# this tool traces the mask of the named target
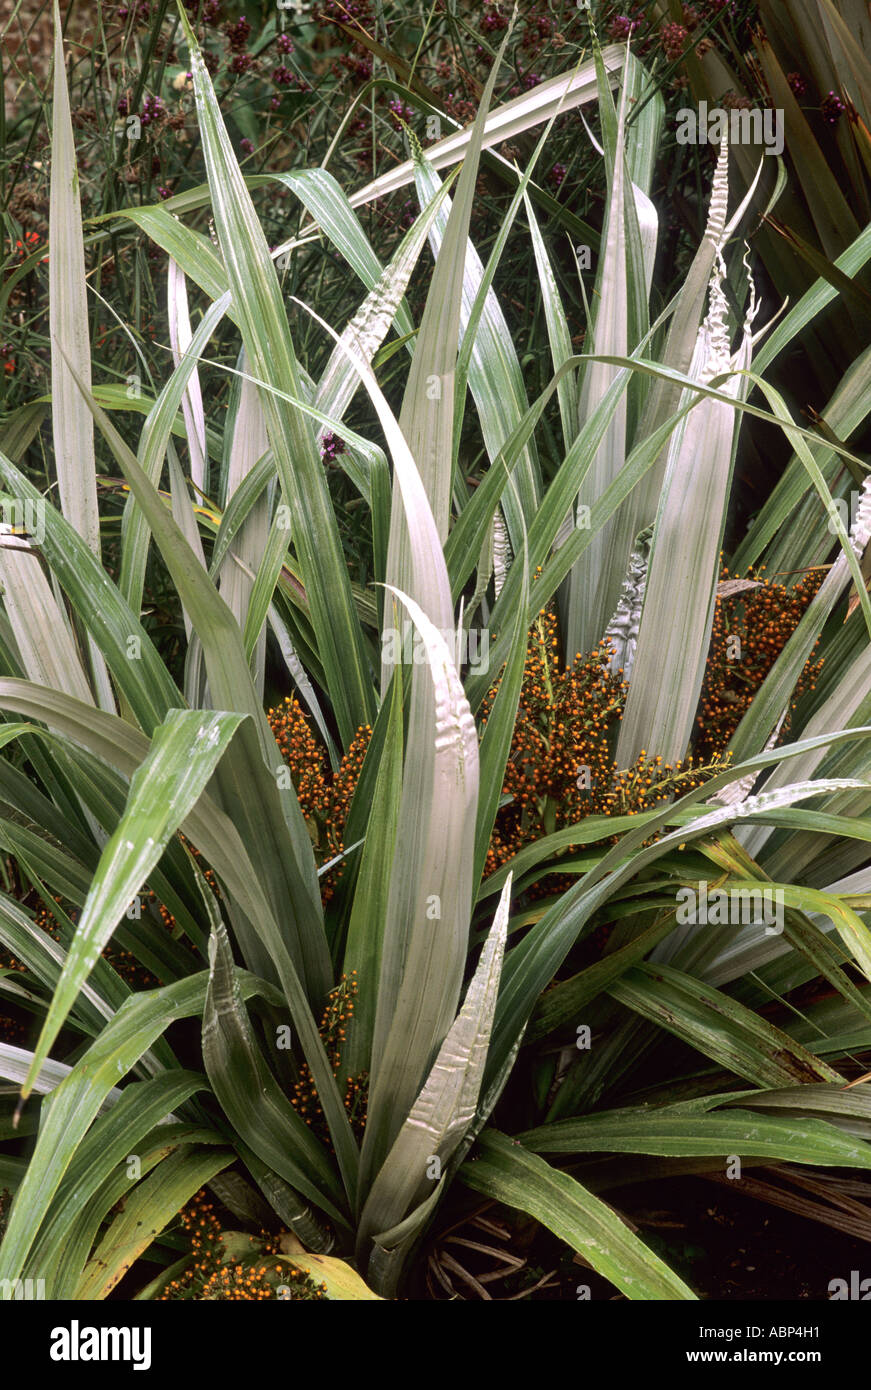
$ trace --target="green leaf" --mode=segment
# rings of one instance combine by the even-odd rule
[[[263,695],[265,660],[265,633],[263,629],[277,579],[290,542],[289,527],[281,525],[282,517],[276,516],[271,527],[268,500],[262,494],[251,507],[221,568],[220,592],[233,613],[244,636],[245,651],[251,665],[255,685],[261,700]],[[269,446],[265,423],[256,388],[244,376],[240,382],[238,404],[234,419],[226,472],[226,488],[228,503]],[[240,367],[245,366],[243,354]]]
[[[838,297],[838,290],[825,279],[818,279],[789,311],[761,348],[756,358],[756,370],[762,374],[766,369],[804,329],[820,315],[826,306]],[[833,261],[836,267],[853,279],[871,257],[871,226],[866,226],[851,244]]]
[[[54,990],[60,977],[65,957],[65,949],[36,925],[16,901],[0,894],[0,939],[11,954],[26,965],[29,972],[50,992]],[[97,962],[90,982],[85,983],[73,1009],[74,1018],[92,1035],[96,1035],[105,1021],[120,1005],[130,992],[129,987],[116,975],[105,960]]]
[[[291,509],[296,550],[336,717],[345,747],[360,725],[373,722],[375,709],[374,689],[361,630],[354,609],[349,578],[336,522],[313,432],[301,413],[270,393],[262,392],[261,402],[282,490]],[[246,352],[254,377],[269,381],[298,398],[302,396],[300,373],[267,243],[237,163],[203,59],[183,6],[178,9],[188,44],[203,148],[211,192],[215,223]]]
[[[17,1192],[0,1249],[0,1279],[17,1279],[20,1274],[41,1222],[89,1126],[117,1084],[173,1021],[201,1014],[205,1000],[208,974],[203,972],[163,988],[132,995],[70,1071],[63,1070],[44,1113],[31,1162]],[[242,989],[250,995],[263,987],[251,977],[243,977]],[[57,1063],[46,1064],[57,1069]]]
[[[397,593],[415,623],[427,660],[413,664],[411,700],[399,821],[402,831],[393,859],[372,1055],[373,1065],[362,1157],[367,1180],[374,1178],[418,1094],[435,1051],[440,1047],[456,1015],[468,946],[469,919],[474,891],[472,876],[479,771],[477,731],[445,639],[411,598]]]
[[[65,68],[60,11],[56,0],[54,6],[54,72],[50,204],[49,300],[52,371],[52,417],[55,458],[63,513],[96,557],[100,554],[93,425],[74,380],[74,372],[90,387],[91,362],[79,186]]]
[[[491,283],[532,169],[530,165],[504,218],[485,271],[472,242],[467,239],[462,274],[459,327],[461,340],[454,381],[453,466],[455,481],[467,383],[474,401],[484,446],[492,465],[526,412],[528,404],[523,374],[507,322]],[[505,493],[502,498],[512,543],[520,550],[525,527],[535,513],[540,494],[540,471],[534,436],[530,434],[519,450],[512,471],[516,490]],[[415,179],[421,201],[431,198],[439,186],[436,174],[425,155],[416,160]],[[441,212],[431,229],[430,241],[434,256],[441,257],[450,220]]]
[[[770,750],[711,778],[707,783],[684,796],[674,808],[633,818],[636,823],[579,883],[561,896],[507,955],[488,1072],[503,1063],[538,998],[554,975],[596,908],[649,863],[720,826],[761,813],[766,809],[764,794],[741,803],[700,810],[694,803],[715,798],[717,793],[746,774],[798,756],[828,742],[835,743],[866,736],[867,728],[835,733]],[[777,801],[780,794],[772,794],[772,809],[813,794],[814,782],[783,789],[784,802]],[[657,831],[692,807],[692,820],[682,822],[680,829],[644,846]]]
[[[500,682],[480,743],[480,787],[478,800],[473,883],[479,883],[486,863],[488,850],[499,805],[514,732],[526,661],[527,647],[527,632],[526,617],[529,606],[529,578],[525,568],[523,586],[515,617],[511,652]],[[526,567],[525,553],[522,561]]]
[[[168,841],[199,798],[242,718],[238,715],[174,710],[155,734],[149,755],[132,779],[125,814],[103,852],[35,1050],[30,1073],[21,1091],[25,1099],[74,1001],[121,917],[156,865]]]
[[[608,203],[596,284],[596,313],[591,329],[597,354],[624,356],[637,345],[632,307],[634,281],[627,255],[627,208],[624,145],[627,87],[624,83],[608,171]],[[612,552],[616,521],[611,520],[593,536],[584,556],[574,564],[564,595],[564,640],[567,653],[592,651],[602,636],[617,599],[629,556]],[[579,502],[600,497],[622,469],[627,455],[628,400],[622,394],[591,462]],[[619,374],[612,365],[600,360],[586,362],[579,398],[579,428],[604,400]],[[601,108],[614,110],[597,51]],[[584,514],[576,516],[572,506],[568,524],[580,525]]]
[[[546,1162],[500,1132],[488,1129],[482,1136],[475,1156],[461,1167],[459,1177],[468,1186],[490,1198],[526,1212],[558,1236],[631,1300],[694,1300],[695,1294],[640,1240],[633,1234],[611,1208],[566,1174],[550,1167]]]
[[[202,1028],[203,1055],[208,1076],[220,1104],[238,1135],[270,1169],[281,1176],[299,1195],[317,1206],[341,1225],[348,1223],[337,1203],[342,1204],[341,1186],[326,1151],[304,1120],[285,1097],[263,1057],[256,1042],[242,1000],[225,929],[219,919],[214,921],[210,943],[210,972]]]
[[[85,1268],[80,1282],[72,1297],[77,1300],[100,1300],[105,1298],[166,1225],[202,1186],[233,1161],[233,1154],[225,1149],[201,1149],[184,1145],[159,1163],[152,1173],[135,1187],[110,1225]]]
[[[609,986],[608,993],[622,1004],[663,1027],[728,1070],[760,1086],[781,1086],[795,1080],[840,1080],[839,1074],[748,1008],[697,979],[662,964],[642,963],[630,970]]]
[[[222,804],[238,825],[273,905],[273,916],[278,920],[288,919],[288,926],[299,946],[296,959],[313,994],[328,988],[329,960],[321,925],[322,911],[310,838],[293,788],[280,777],[285,768],[253,681],[237,623],[173,518],[169,515],[150,481],[105,414],[89,399],[93,411],[141,506],[203,647],[212,704],[250,714],[253,727],[244,726],[217,772]],[[261,960],[254,963],[259,973],[267,973]]]
[[[49,330],[51,347],[52,421],[55,465],[63,513],[98,561],[101,552],[93,426],[74,383],[76,372],[89,386],[91,369],[89,328],[79,185],[64,59],[60,9],[54,0],[54,59],[49,227],[51,253],[49,259]],[[101,707],[114,710],[114,698],[103,658],[97,648],[90,642],[90,660]]]
[[[524,203],[536,265],[554,373],[558,373],[573,355],[571,334],[554,272],[528,194],[524,192]],[[560,377],[557,388],[565,451],[569,449],[577,434],[579,413],[577,384],[572,374]]]
[[[208,492],[206,428],[199,377],[195,365],[183,397],[182,405],[190,462],[190,476],[200,498]],[[190,350],[192,339],[186,283],[184,274],[176,262],[170,258],[167,288],[169,325],[174,367],[178,368],[185,353]]]
[[[849,1138],[831,1124],[802,1115],[793,1118],[759,1116],[743,1108],[689,1116],[670,1106],[654,1109],[639,1107],[558,1121],[518,1135],[518,1141],[535,1153],[635,1153],[674,1157],[739,1155],[745,1164],[753,1160],[794,1162],[820,1166],[871,1168],[871,1146]],[[765,1091],[752,1097],[761,1105],[765,1105]]]
[[[45,530],[41,548],[51,570],[104,654],[117,683],[134,714],[147,734],[151,734],[169,709],[181,706],[184,702],[146,632],[94,556],[70,524],[42,498],[39,492],[5,455],[0,452],[0,471],[5,485],[19,501],[39,507]],[[133,651],[138,652],[138,661],[130,660]]]
[[[475,1119],[481,1089],[506,940],[511,888],[509,877],[460,1012],[444,1040],[430,1072],[374,1182],[362,1212],[358,1228],[358,1251],[366,1252],[368,1239],[390,1250],[395,1242],[386,1240],[383,1233],[403,1224],[403,1244],[408,1252],[418,1233],[407,1218],[409,1212],[429,1215],[428,1199],[441,1173]],[[401,1264],[397,1258],[390,1265],[393,1282],[398,1279]],[[438,1161],[438,1175],[429,1172],[434,1159]]]
[[[457,359],[466,243],[474,198],[477,172],[486,115],[500,65],[498,58],[491,70],[475,122],[428,292],[411,366],[404,389],[399,425],[418,469],[433,516],[439,541],[443,544],[449,531],[455,402],[453,388]],[[423,594],[415,588],[404,512],[400,502],[400,483],[395,478],[387,566],[388,581],[424,607],[432,621],[445,625],[425,607]],[[424,201],[430,202],[436,189],[428,189]],[[500,58],[507,42],[507,33],[500,49]]]
[[[78,1148],[45,1218],[29,1258],[27,1269],[36,1271],[47,1280],[47,1297],[56,1297],[50,1275],[73,1227],[104,1183],[121,1168],[126,1169],[128,1157],[139,1152],[138,1146],[176,1108],[198,1091],[206,1088],[205,1077],[189,1071],[174,1070],[125,1087],[117,1101],[96,1120]]]
[[[828,524],[829,518],[821,506],[800,457],[793,455],[780,478],[770,492],[731,558],[731,572],[740,576],[763,555],[769,573],[793,570],[824,561],[831,550],[833,538]],[[857,356],[819,413],[827,430],[840,439],[849,439],[862,425],[871,409],[871,400],[866,389],[871,353],[871,346]],[[811,450],[833,497],[843,496],[845,488],[855,486],[855,478],[823,437]]]
[[[694,726],[705,670],[705,662],[713,621],[721,548],[730,498],[735,439],[740,417],[721,401],[705,400],[695,407],[672,438],[645,582],[644,598],[628,694],[621,724],[616,756],[619,767],[632,767],[644,749],[653,749],[671,766],[684,758]],[[750,323],[744,323],[742,346],[733,357],[716,335],[725,331],[726,300],[722,288],[722,273],[716,272],[711,283],[709,315],[701,332],[689,374],[707,382],[723,371],[749,366],[751,348]],[[740,376],[729,376],[723,391],[737,396],[744,383]],[[674,608],[674,592],[680,593],[682,602]]]
[[[295,193],[318,226],[358,275],[369,291],[374,290],[382,275],[382,266],[355,212],[338,182],[324,167],[278,173],[276,179]],[[413,324],[407,307],[400,299],[394,311],[398,331],[404,335],[413,332]],[[288,254],[282,245],[275,250],[280,262],[282,253]]]
[[[85,1268],[106,1225],[118,1214],[115,1209],[125,1202],[132,1190],[126,1163],[116,1167],[76,1220],[64,1244],[55,1251],[51,1270],[53,1285],[60,1299],[73,1298],[81,1282]],[[202,1144],[212,1147],[220,1142],[214,1132],[193,1125],[168,1123],[159,1126],[141,1141],[138,1153],[140,1172],[143,1178],[183,1145]]]
[[[24,674],[32,681],[59,689],[87,703],[94,702],[65,614],[60,608],[45,576],[38,556],[25,539],[21,538],[12,543],[7,539],[0,547],[0,589],[6,614],[16,643]]]
[[[356,978],[358,989],[343,1056],[343,1071],[350,1079],[373,1068],[371,1054],[392,869],[400,820],[403,757],[402,668],[398,666],[385,702],[387,723],[365,823],[365,837],[349,919],[343,966],[345,975]]]
[[[542,995],[524,1036],[527,1043],[539,1040],[569,1021],[579,1017],[581,1009],[602,993],[628,969],[640,961],[661,941],[675,929],[674,914],[669,914],[619,949],[608,954],[571,978],[559,982]]]
[[[218,302],[210,306],[204,315],[180,363],[161,392],[144,424],[139,449],[141,468],[156,489],[159,484],[173,423],[200,356],[228,308],[230,296],[226,293]],[[119,589],[136,614],[141,610],[149,541],[151,533],[147,517],[132,486],[122,518],[122,544]]]

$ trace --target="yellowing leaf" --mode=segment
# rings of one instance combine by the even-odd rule
[[[332,1300],[343,1301],[384,1301],[365,1284],[357,1272],[345,1261],[336,1257],[313,1254],[306,1251],[298,1239],[290,1232],[280,1238],[281,1255],[291,1265],[307,1274],[317,1283],[326,1285],[327,1297]]]

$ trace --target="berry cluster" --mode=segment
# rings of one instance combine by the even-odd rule
[[[764,570],[747,574],[746,578],[757,587],[737,589],[717,596],[708,662],[697,719],[697,748],[704,758],[723,751],[821,583],[824,571],[814,569],[791,588],[762,577]],[[803,693],[812,689],[823,665],[812,654],[795,689],[791,710]],[[722,569],[721,581],[729,580],[728,569]],[[781,736],[788,732],[788,716]]]
[[[342,1051],[347,1038],[347,1026],[354,1014],[354,998],[358,992],[357,971],[352,971],[350,977],[343,974],[338,984],[330,994],[319,1025],[319,1031],[334,1077],[339,1078],[342,1062]],[[331,1142],[329,1132],[313,1078],[307,1062],[300,1067],[300,1078],[294,1087],[291,1102],[300,1115],[328,1146]],[[368,1090],[368,1077],[364,1074],[353,1076],[345,1074],[344,1079],[343,1102],[354,1130],[360,1136],[365,1128]]]
[[[600,810],[601,799],[612,781],[613,766],[608,736],[621,716],[626,687],[620,675],[609,671],[610,651],[601,650],[584,657],[578,654],[570,665],[561,665],[556,615],[551,605],[541,610],[528,638],[524,675],[510,754],[503,781],[503,793],[512,799],[499,810],[484,871],[489,874],[508,862],[524,844]],[[481,708],[485,725],[500,685],[495,682]]]
[[[322,1300],[326,1295],[326,1285],[316,1285],[307,1274],[284,1262],[275,1264],[270,1258],[278,1253],[278,1237],[265,1231],[248,1238],[251,1248],[243,1258],[227,1256],[221,1224],[205,1191],[201,1189],[180,1213],[181,1226],[190,1246],[190,1261],[181,1274],[167,1283],[158,1297],[158,1301],[265,1301],[278,1299],[277,1284],[288,1288],[290,1301]]]
[[[371,727],[365,726],[358,730],[336,773],[329,768],[326,755],[296,697],[288,697],[278,707],[270,709],[267,716],[280,751],[287,766],[320,863],[325,863],[343,852],[345,823],[371,734]],[[325,903],[330,900],[343,868],[341,864],[321,877],[321,893]]]

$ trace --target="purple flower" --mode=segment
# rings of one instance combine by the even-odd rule
[[[686,50],[689,33],[687,28],[675,22],[671,22],[663,26],[660,36],[663,50],[668,62],[674,62],[680,59]]]
[[[408,122],[413,118],[414,112],[398,98],[395,98],[390,101],[389,106],[392,121],[395,127],[399,128],[402,122]]]
[[[125,20],[132,15],[135,21],[141,24],[147,23],[150,16],[150,6],[147,0],[134,0],[133,4],[120,6],[117,12],[119,20]]]
[[[327,430],[322,437],[321,446],[322,459],[326,463],[332,462],[337,456],[345,452],[345,446],[343,441],[338,436]]]
[[[640,25],[640,19],[633,19],[626,15],[617,15],[610,23],[608,29],[608,36],[614,42],[625,42]]]
[[[163,114],[163,104],[160,98],[152,95],[147,95],[143,103],[143,107],[141,117],[141,122],[143,126],[151,124],[159,117]]]
[[[239,51],[245,49],[251,30],[250,22],[243,16],[234,24],[228,23],[225,27],[225,32],[232,50]]]
[[[834,91],[830,91],[821,104],[820,110],[824,120],[829,124],[835,125],[846,109],[844,104]]]
[[[484,15],[479,28],[486,33],[491,33],[503,30],[508,26],[508,18],[499,12],[498,5],[494,0],[485,0],[484,7]]]

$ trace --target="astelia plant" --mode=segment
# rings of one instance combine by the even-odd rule
[[[497,61],[473,126],[389,175],[392,188],[414,179],[422,210],[387,266],[380,263],[352,208],[384,190],[377,182],[349,199],[324,168],[282,176],[364,285],[365,297],[339,333],[298,297],[286,303],[276,268],[296,247],[269,250],[183,9],[209,186],[127,215],[166,253],[174,361],[133,451],[95,399],[85,323],[85,265],[61,42],[56,38],[51,224],[52,418],[58,508],[0,453],[6,498],[39,518],[39,535],[4,534],[0,740],[21,755],[0,765],[0,843],[48,914],[50,931],[9,891],[0,895],[0,941],[25,969],[0,976],[3,988],[39,1025],[32,1049],[0,1043],[1,1073],[20,1094],[3,1101],[0,1184],[14,1193],[0,1249],[0,1280],[44,1279],[48,1297],[106,1297],[143,1254],[167,1267],[140,1296],[191,1286],[162,1234],[204,1186],[237,1221],[284,1226],[274,1267],[325,1274],[332,1297],[390,1297],[410,1287],[425,1236],[452,1181],[532,1214],[629,1298],[691,1299],[696,1295],[598,1194],[627,1180],[626,1154],[721,1164],[726,1155],[868,1169],[868,1086],[844,1092],[840,1060],[871,1042],[871,939],[863,919],[867,704],[860,682],[871,615],[857,554],[867,539],[867,499],[849,533],[832,507],[839,556],[775,659],[730,741],[731,756],[685,792],[548,825],[496,867],[490,850],[508,802],[521,713],[531,706],[529,633],[556,599],[568,657],[602,642],[626,593],[625,651],[634,652],[617,762],[650,747],[680,761],[691,744],[717,599],[717,564],[740,420],[748,410],[781,426],[826,504],[832,499],[804,431],[749,365],[749,326],[734,353],[721,283],[728,241],[722,153],[705,240],[678,300],[651,327],[648,306],[657,218],[647,193],[661,112],[654,98],[628,123],[647,76],[627,51],[613,48],[490,114]],[[544,131],[485,268],[468,240],[480,148],[598,96],[609,199],[588,353],[575,357],[547,249],[526,194]],[[521,208],[527,215],[554,362],[551,387],[532,403],[492,285],[500,255]],[[681,924],[679,892],[712,877],[739,890],[777,888],[789,909],[777,941],[754,925],[728,935]],[[858,601],[838,672],[795,742],[776,742],[818,634],[853,578]],[[145,569],[152,547],[175,587],[188,643],[178,683],[141,620]],[[760,1003],[820,976],[835,989],[839,1012],[822,1045],[764,1017]],[[322,452],[331,455],[371,516],[371,587],[351,582]],[[208,342],[225,315],[239,329],[238,392],[220,440],[205,413]],[[95,426],[127,486],[117,577],[101,561]],[[264,711],[264,642],[268,630],[312,722]],[[377,382],[378,355],[391,328],[409,361],[398,418]],[[320,324],[331,353],[317,379],[296,354],[290,321],[305,312]],[[511,1123],[513,1077],[536,1071],[537,1123],[512,1138],[490,1122]],[[458,460],[470,397],[488,463],[471,489]],[[536,431],[555,397],[564,453],[548,482]],[[403,296],[427,239],[436,258],[418,325]],[[489,672],[457,657],[478,614],[492,634]],[[632,1075],[653,1037],[664,1056],[660,1083]],[[359,391],[373,412],[371,438],[343,422]],[[599,960],[578,959],[603,920],[619,928]],[[589,1019],[602,1034],[591,1065],[572,1044]],[[393,633],[415,631],[417,656],[394,657]],[[215,241],[182,219],[208,204]],[[151,975],[149,988],[120,969],[120,950]],[[553,897],[534,896],[554,869],[570,884]],[[566,1041],[575,1064],[553,1071],[554,1041]],[[813,303],[808,300],[779,327],[781,346]],[[207,303],[192,332],[187,282]],[[584,1154],[611,1158],[585,1181]],[[575,1155],[571,1175],[541,1153]],[[596,691],[623,687],[604,669]],[[221,1232],[229,1260],[242,1237]],[[186,439],[187,476],[173,439]]]

